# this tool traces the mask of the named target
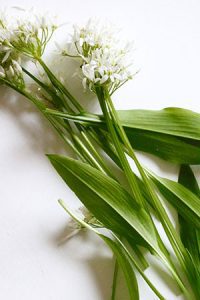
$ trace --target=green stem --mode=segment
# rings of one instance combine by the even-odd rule
[[[47,66],[41,58],[39,58],[37,59],[40,64],[43,68],[50,80],[55,87],[56,88],[62,93],[66,95],[67,97],[71,102],[76,109],[80,112],[84,112],[83,108],[82,107],[79,103],[66,88],[56,77]]]
[[[116,296],[117,288],[117,279],[119,270],[119,266],[117,260],[118,259],[115,259],[115,263],[114,268],[113,278],[112,291],[111,300],[115,300]]]
[[[96,90],[97,96],[105,118],[107,125],[115,146],[125,174],[130,186],[133,196],[138,203],[143,207],[144,203],[143,197],[137,183],[135,174],[133,173],[129,163],[123,150],[122,146],[120,142],[110,115],[108,109],[106,102],[104,91],[101,87],[97,87]]]
[[[70,113],[62,112],[52,109],[47,109],[47,112],[52,115],[54,115],[60,117],[64,119],[71,120],[78,123],[91,125],[100,125],[100,124],[104,125],[105,122],[104,121],[102,117],[94,114],[89,113],[79,114]]]
[[[101,171],[104,173],[117,181],[116,177],[113,175],[107,166],[104,161],[99,154],[91,142],[88,136],[87,132],[81,131],[82,136],[84,139],[86,145],[90,152],[99,164],[101,167]]]
[[[149,195],[153,202],[170,242],[181,265],[186,275],[188,276],[185,260],[187,256],[185,249],[166,212],[159,199],[152,189],[151,183],[147,177],[144,171],[136,157],[127,137],[119,120],[108,91],[104,88],[100,87],[97,87],[96,90],[97,95],[110,133],[119,156],[123,169],[133,193],[134,198],[136,198],[139,204],[146,208],[147,208],[146,204],[144,203],[144,199],[140,192],[138,185],[137,180],[129,164],[120,141],[119,140],[119,136],[125,146],[128,150],[128,154],[132,157],[146,185],[147,190]],[[188,297],[188,292],[185,287],[181,280],[177,274],[172,263],[167,256],[160,253],[158,253],[167,265],[176,279],[179,285]]]
[[[85,132],[78,127],[78,124],[77,127],[81,133],[85,141],[85,142],[89,148],[89,151],[92,152],[92,156],[88,154],[89,153],[88,151],[79,139],[75,139],[79,146],[81,146],[82,150],[87,151],[87,156],[90,160],[90,162],[93,161],[93,166],[95,165],[97,168],[110,176],[114,178],[113,174],[110,171],[98,153],[95,149],[90,140],[87,132]],[[44,62],[40,59],[39,60],[40,64],[41,64],[49,77],[51,81],[60,91],[65,93],[70,100],[75,106],[79,111],[83,111],[83,109],[76,100],[66,89],[57,79],[54,75],[48,68]],[[56,104],[60,107],[66,106],[65,102],[60,99],[55,92],[50,89],[49,87],[39,80],[37,78],[24,68],[24,72],[49,93],[54,100],[56,99]],[[71,116],[71,120],[73,120],[74,112],[73,110],[69,109],[69,107],[66,107],[68,111],[72,111],[72,114],[68,113],[68,116]],[[49,109],[45,109],[47,114],[53,115],[54,110]],[[68,120],[70,119],[69,117]]]
[[[51,96],[54,106],[58,109],[62,108],[64,107],[67,111],[71,111],[71,109],[70,107],[64,98],[62,94],[58,93],[58,91],[53,90],[51,87],[44,83],[34,76],[34,75],[24,68],[22,68],[25,74],[26,74],[32,79],[41,87],[42,87],[44,91],[45,91]]]

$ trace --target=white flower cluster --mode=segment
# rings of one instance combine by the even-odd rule
[[[56,25],[51,21],[50,17],[39,16],[30,11],[24,11],[22,15],[15,17],[6,18],[6,16],[1,13],[0,18],[0,42],[1,50],[4,46],[4,51],[7,50],[8,52],[14,50],[32,57],[40,57],[43,53],[46,45],[56,28]],[[11,20],[8,23],[8,19]]]
[[[0,80],[5,79],[8,81],[11,81],[16,84],[22,86],[20,87],[24,86],[24,82],[22,74],[21,61],[19,54],[16,50],[15,51],[10,43],[12,33],[11,32],[11,31],[7,29],[7,21],[5,15],[1,14],[0,17]]]
[[[14,29],[13,28],[13,33],[11,43],[14,48],[21,52],[22,52],[28,56],[35,58],[40,58],[43,54],[46,46],[52,35],[57,27],[54,21],[48,16],[41,16],[31,13],[29,17],[20,18],[16,21],[16,25]]]
[[[12,80],[16,78],[14,77],[20,77],[22,74],[22,68],[20,64],[17,60],[12,59],[8,60],[8,63],[6,59],[5,61],[5,56],[4,58],[4,64],[1,65],[0,66],[0,78],[9,78],[7,79]],[[5,66],[3,67],[2,65],[3,65]]]
[[[130,52],[131,48],[129,43],[124,47],[120,47],[120,42],[115,38],[115,34],[113,30],[109,30],[106,26],[100,26],[99,22],[96,22],[91,20],[83,27],[74,26],[74,33],[71,40],[75,46],[77,53],[80,57],[82,61],[81,67],[83,75],[83,85],[85,89],[88,86],[91,90],[95,90],[95,85],[107,85],[108,88],[111,94],[112,93],[128,80],[132,78],[132,74],[130,70]]]
[[[5,79],[10,81],[14,84],[21,85],[21,88],[24,84],[21,63],[23,56],[27,56],[31,58],[40,58],[42,55],[48,42],[57,26],[51,21],[49,17],[38,16],[31,11],[21,11],[19,17],[8,17],[2,13],[0,15],[0,80]]]
[[[74,25],[74,31],[70,41],[74,43],[79,54],[84,56],[85,57],[86,57],[92,53],[92,51],[98,48],[105,47],[110,47],[111,45],[114,41],[113,36],[114,36],[114,32],[109,28],[105,25],[101,25],[99,21],[91,19],[89,19],[85,26],[81,27],[77,25]]]

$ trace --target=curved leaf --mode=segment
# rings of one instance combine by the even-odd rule
[[[178,108],[166,108],[161,110],[124,110],[118,111],[119,116],[122,123],[124,127],[134,128],[161,133],[198,140],[200,140],[200,114],[186,109]]]
[[[59,174],[68,185],[75,193],[86,207],[90,210],[92,214],[108,228],[114,231],[121,231],[126,236],[134,237],[136,231],[141,240],[143,240],[158,253],[160,252],[154,227],[150,218],[144,209],[140,207],[123,187],[114,180],[101,172],[86,164],[70,158],[54,155],[48,155],[51,162]],[[128,227],[129,231],[125,232]]]
[[[192,192],[179,183],[168,179],[159,177],[154,174],[149,172],[149,174],[158,189],[167,201],[168,201],[177,209],[178,213],[182,216],[191,224],[192,224],[196,227],[200,228],[200,199]]]
[[[165,160],[178,164],[200,164],[200,146],[194,145],[189,144],[187,140],[185,141],[177,137],[165,134],[157,133],[158,132],[153,132],[130,128],[125,127],[125,131],[131,144],[134,149],[152,154],[157,156]]]
[[[189,252],[192,264],[192,268],[190,268],[191,276],[191,282],[194,287],[194,288],[196,292],[198,300],[200,296],[200,230],[199,228],[197,229],[189,223],[188,223],[186,219],[179,215],[180,233],[182,241],[184,245],[188,251]],[[190,167],[188,166],[181,166],[179,174],[179,183],[191,190],[191,191],[197,195],[199,199],[199,204],[200,202],[200,190],[198,184],[194,175]]]
[[[180,164],[200,164],[200,114],[185,109],[177,108],[164,108],[166,109],[156,111],[150,110],[122,110],[118,111],[119,118],[132,145],[135,149],[155,155],[170,162]],[[83,124],[85,126],[92,126],[98,137],[99,137],[99,129],[106,129],[103,116],[102,115],[88,114],[80,114],[76,115],[67,113],[62,113],[55,110],[47,109],[46,113]]]

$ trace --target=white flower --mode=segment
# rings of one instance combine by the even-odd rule
[[[95,85],[107,85],[111,93],[112,93],[123,84],[128,80],[132,78],[130,68],[131,64],[130,63],[131,56],[130,54],[131,46],[130,42],[120,47],[121,43],[116,39],[116,35],[113,30],[110,31],[105,25],[101,26],[100,22],[89,20],[86,25],[82,27],[74,26],[74,33],[71,40],[74,45],[76,49],[76,53],[81,59],[81,67],[83,78],[82,82],[85,89],[87,85],[91,90],[95,90]]]
[[[11,81],[12,79],[15,75],[15,73],[14,69],[12,65],[10,65],[7,70],[6,73],[7,76]]]
[[[84,43],[92,47],[96,45],[100,46],[102,45],[109,44],[111,39],[111,37],[110,33],[105,26],[101,26],[100,22],[97,20],[89,19],[89,20],[84,27],[81,27],[77,25],[74,25],[74,33],[72,37],[73,42],[82,47]],[[99,27],[99,32],[98,30]]]
[[[5,72],[4,68],[1,66],[0,67],[0,76],[1,78],[5,78],[6,75]]]
[[[107,24],[109,22],[100,22],[100,20],[94,19],[89,19],[89,21],[84,26],[74,25],[73,28],[73,34],[69,35],[67,41],[66,49],[63,49],[60,53],[65,56],[73,56],[77,57],[77,51],[80,58],[85,57],[87,57],[91,52],[91,51],[95,49],[103,46],[105,47],[106,46],[110,47],[111,43],[115,43],[111,29],[112,27],[111,23]],[[70,48],[69,45],[74,46]]]
[[[22,70],[20,57],[16,55],[17,54],[13,51],[9,50],[5,52],[1,51],[0,52],[0,74],[1,80],[5,78],[6,80],[11,82],[13,84],[21,87],[22,89],[24,86],[23,72]]]
[[[12,60],[13,67],[15,71],[15,75],[16,73],[19,77],[22,73],[22,68],[19,63],[15,60]]]
[[[22,11],[21,9],[19,17],[10,17],[8,21],[5,26],[3,22],[0,18],[0,46],[8,46],[11,50],[15,50],[28,56],[35,58],[41,57],[44,51],[46,46],[57,26],[53,19],[49,16],[38,15],[32,11]]]
[[[95,81],[95,66],[91,63],[89,64],[85,64],[82,66],[82,70],[85,77],[91,81]]]
[[[84,83],[84,87],[88,82],[88,86],[91,82],[93,86],[96,84],[107,84],[111,87],[113,91],[115,90],[122,84],[126,81],[131,78],[131,74],[129,70],[129,66],[128,66],[126,61],[127,57],[126,58],[126,53],[114,48],[103,48],[103,47],[99,49],[95,49],[85,60],[81,68],[82,68],[83,75],[85,78]]]

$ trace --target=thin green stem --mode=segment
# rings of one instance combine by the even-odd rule
[[[108,128],[109,131],[113,140],[113,142],[116,148],[116,150],[118,154],[125,174],[130,186],[133,196],[138,203],[142,206],[144,205],[144,200],[140,190],[137,183],[135,175],[132,171],[132,170],[124,152],[122,146],[120,142],[110,115],[108,109],[106,102],[104,91],[102,88],[98,87],[96,90],[97,96],[105,118]]]
[[[79,103],[66,88],[56,77],[47,66],[41,58],[39,58],[37,59],[40,64],[43,68],[50,80],[55,87],[56,88],[62,93],[66,95],[67,97],[71,102],[76,109],[80,112],[84,112],[83,108],[82,107]]]
[[[64,107],[66,111],[71,111],[71,109],[67,102],[64,98],[62,94],[57,91],[56,91],[46,84],[44,83],[40,80],[34,76],[34,75],[24,68],[21,69],[24,71],[25,75],[26,74],[32,79],[45,91],[50,95],[54,105],[57,109],[63,108]]]
[[[100,166],[101,164],[101,171],[103,171],[103,173],[104,173],[117,181],[116,177],[114,176],[107,166],[104,161],[95,148],[91,142],[89,137],[88,136],[87,132],[81,131],[81,134],[84,140],[86,145],[87,145],[87,147],[92,154],[93,156],[99,164]]]
[[[115,260],[114,271],[113,276],[112,291],[111,300],[115,300],[116,296],[117,288],[117,279],[119,271],[119,266],[116,258]]]

